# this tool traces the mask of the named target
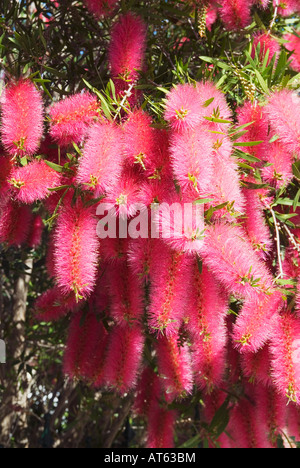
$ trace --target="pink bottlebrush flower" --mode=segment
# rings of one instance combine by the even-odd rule
[[[141,207],[140,192],[140,187],[141,179],[138,174],[135,173],[133,169],[123,169],[121,176],[117,179],[116,183],[112,188],[107,191],[107,194],[103,202],[108,204],[115,208],[114,214],[124,219],[133,217],[139,211]]]
[[[41,95],[35,87],[33,83],[28,80],[21,80],[16,83],[10,83],[5,90],[2,100],[2,143],[11,156],[33,155],[38,150],[43,131],[43,104]]]
[[[99,105],[96,97],[85,91],[66,98],[54,104],[49,110],[49,115],[51,120],[50,125],[50,136],[60,145],[65,147],[73,143],[79,144],[87,133],[89,127],[96,121],[99,116]]]
[[[153,256],[152,264],[150,296],[150,304],[148,314],[148,322],[151,330],[164,334],[168,336],[176,334],[181,325],[182,317],[184,316],[187,303],[186,287],[190,277],[190,270],[191,260],[185,254],[173,251],[162,242],[157,244]]]
[[[144,338],[143,333],[140,327],[136,325],[134,326],[120,327],[116,326],[110,333],[110,339],[108,345],[108,349],[104,374],[107,385],[116,389],[121,395],[129,391],[135,387],[141,362],[144,344]]]
[[[299,117],[300,109],[300,99],[294,91],[284,89],[273,93],[264,109],[269,119],[271,127],[274,133],[280,137],[280,141],[285,145],[286,151],[299,156],[300,154],[300,121]]]
[[[281,2],[279,2],[278,14],[285,17],[291,16],[292,14],[297,13],[300,11],[300,5],[299,0],[285,0]],[[273,5],[275,8],[277,0],[273,0]]]
[[[61,182],[61,176],[58,172],[51,168],[42,160],[36,160],[31,162],[27,165],[19,168],[14,168],[11,172],[8,182],[10,183],[12,192],[15,200],[17,200],[22,203],[26,203],[30,204],[38,200],[42,200],[47,197],[50,193],[49,189],[52,189],[59,186]]]
[[[255,353],[245,353],[241,355],[241,363],[242,371],[244,376],[249,379],[249,382],[259,384],[266,387],[272,385],[271,372],[271,356],[270,352],[269,345],[265,345],[264,347],[260,349]]]
[[[108,347],[109,336],[108,332],[97,317],[98,323],[97,325],[98,329],[98,337],[96,341],[93,349],[93,353],[90,359],[87,359],[87,364],[84,371],[84,376],[95,388],[99,388],[105,385],[105,371],[106,355]]]
[[[278,319],[273,331],[271,339],[272,367],[274,383],[278,391],[290,401],[300,404],[300,319],[285,311]]]
[[[28,206],[21,205],[9,199],[7,201],[0,205],[0,243],[4,242],[11,246],[19,246],[25,243],[28,237],[30,229],[30,225],[32,221],[32,212]]]
[[[167,395],[168,401],[172,401],[177,398],[183,398],[188,394],[192,392],[193,384],[193,378],[189,348],[186,344],[181,345],[179,342],[179,335],[177,334],[170,337],[159,336],[156,345],[158,364],[158,369],[163,387]]]
[[[140,202],[144,205],[148,207],[155,204],[161,204],[169,200],[176,199],[177,195],[176,188],[172,176],[168,177],[164,177],[163,179],[151,179],[141,184],[140,189]]]
[[[261,171],[263,180],[271,185],[277,189],[281,188],[288,185],[294,177],[292,167],[294,160],[292,154],[287,151],[284,142],[276,141],[269,145],[269,150],[265,153],[264,157],[270,165],[263,167]]]
[[[288,41],[288,43],[284,44],[285,47],[288,51],[293,52],[291,56],[291,65],[290,63],[291,68],[299,73],[300,71],[300,38],[294,34],[287,34],[283,36],[284,40]],[[297,31],[298,36],[300,31]]]
[[[131,269],[126,260],[115,265],[111,265],[109,268],[109,274],[110,282],[109,280],[110,298],[110,312],[112,317],[119,326],[126,326],[136,324],[141,320],[144,311],[143,302],[143,290],[141,282],[139,278]]]
[[[27,243],[29,247],[34,249],[41,245],[42,240],[42,237],[44,229],[45,226],[41,217],[42,216],[36,215],[33,220],[29,235],[27,241]]]
[[[205,100],[202,95],[198,93],[196,87],[187,83],[178,85],[168,94],[165,113],[165,118],[170,124],[173,131],[180,132],[194,129],[203,121],[203,117],[206,115]]]
[[[261,430],[266,439],[265,446],[270,444],[272,448],[277,448],[277,439],[285,425],[287,408],[285,399],[280,395],[274,387],[270,386],[266,387],[262,385],[256,385],[254,392],[255,398],[257,409],[256,407],[257,418],[261,426]]]
[[[226,349],[226,328],[225,319],[228,308],[228,301],[225,296],[221,291],[214,277],[204,265],[201,274],[196,260],[193,269],[193,275],[191,283],[191,289],[189,292],[189,307],[187,328],[192,337],[192,362],[196,383],[202,389],[206,387],[210,393],[213,388],[221,383],[225,371]]]
[[[240,181],[237,164],[232,156],[233,150],[232,143],[228,137],[223,138],[221,137],[216,140],[213,146],[213,173],[210,196],[213,200],[213,204],[207,206],[216,206],[227,203],[226,207],[214,213],[214,219],[224,217],[229,221],[235,221],[237,213],[243,213],[245,208],[245,201],[240,186]]]
[[[152,121],[151,117],[146,113],[139,109],[132,112],[129,116],[124,125],[124,155],[126,159],[130,164],[143,169],[144,171],[147,168],[155,150],[155,130],[151,127]]]
[[[273,280],[272,276],[265,265],[254,251],[250,242],[245,236],[244,232],[238,227],[220,223],[207,228],[204,244],[202,248],[201,253],[205,263],[221,283],[231,292],[241,297],[256,298],[259,293],[267,293],[273,290]]]
[[[174,134],[171,143],[171,157],[174,174],[184,192],[191,192],[195,193],[195,197],[201,194],[207,194],[211,185],[213,172],[212,145],[212,139],[209,133],[201,125],[195,129],[181,134]]]
[[[130,267],[134,274],[140,278],[142,282],[148,282],[152,271],[152,267],[154,254],[156,248],[162,241],[155,239],[151,239],[150,237],[146,239],[141,238],[133,240],[129,243],[128,250],[128,260]]]
[[[119,78],[126,81],[128,85],[133,84],[136,82],[139,76],[139,72],[143,67],[146,44],[146,26],[141,18],[131,13],[122,16],[112,29],[111,36],[111,40],[109,48],[109,63],[112,77]]]
[[[89,11],[94,14],[97,18],[101,18],[103,16],[110,16],[116,7],[119,2],[119,0],[84,0]]]
[[[10,186],[8,183],[8,180],[11,173],[13,167],[12,163],[10,159],[6,157],[1,155],[0,158],[0,195],[2,199],[6,196]]]
[[[122,132],[120,128],[110,122],[105,124],[97,124],[90,129],[87,141],[84,149],[84,153],[79,163],[77,178],[77,182],[84,185],[89,186],[95,190],[95,196],[98,196],[115,185],[121,172],[122,154]]]
[[[278,319],[278,311],[283,305],[282,293],[273,289],[269,291],[269,295],[262,294],[246,299],[233,328],[232,338],[237,348],[241,353],[256,352],[268,341],[273,332],[275,324]]]
[[[254,141],[262,141],[263,143],[254,146],[244,147],[243,150],[259,159],[263,159],[269,148],[269,144],[268,143],[271,137],[269,135],[269,122],[262,108],[259,104],[247,101],[237,110],[238,126],[242,126],[247,124],[251,124],[243,129],[246,133],[239,138],[238,141],[244,143]],[[254,163],[254,168],[260,163]]]
[[[70,292],[74,292],[77,298],[86,297],[92,292],[96,281],[98,259],[99,241],[96,231],[97,221],[94,216],[94,212],[92,207],[87,208],[79,201],[73,206],[63,206],[59,214],[57,221],[57,226],[55,232],[55,248],[54,255],[56,280],[58,285],[67,296]]]
[[[245,218],[242,221],[246,232],[255,250],[259,251],[259,254],[262,259],[266,258],[267,254],[271,249],[273,244],[271,239],[271,235],[264,216],[263,207],[260,197],[256,190],[244,188],[243,191],[244,198],[246,202]]]
[[[174,430],[175,422],[177,417],[177,413],[173,410],[169,410],[160,406],[158,402],[156,405],[152,405],[149,415],[148,423],[147,428],[147,436],[146,447],[158,449],[163,448],[174,448]]]
[[[154,141],[154,146],[153,150],[148,159],[146,167],[145,174],[148,178],[149,181],[158,181],[165,182],[173,182],[172,177],[172,170],[170,156],[170,134],[166,129],[162,129],[156,128],[153,135]]]
[[[136,389],[136,395],[134,403],[134,412],[141,416],[148,417],[150,416],[153,405],[156,406],[161,394],[161,389],[160,380],[157,374],[149,367],[145,367],[142,373]]]
[[[72,316],[64,358],[64,372],[71,377],[91,377],[91,367],[96,364],[95,360],[98,350],[98,346],[101,346],[101,340],[103,337],[103,324],[98,320],[96,315],[91,311],[81,310]]]
[[[280,52],[280,45],[277,39],[273,37],[269,34],[259,32],[254,36],[252,52],[251,53],[251,57],[254,58],[258,45],[260,45],[260,49],[259,56],[261,62],[263,62],[269,50],[269,52],[267,63],[268,66],[275,54],[276,58],[275,65],[277,64]]]
[[[46,291],[35,301],[34,306],[34,315],[37,320],[47,322],[59,320],[76,307],[76,301],[74,295],[71,294],[69,297],[64,297],[61,292],[57,287],[55,287]]]
[[[234,31],[238,30],[243,29],[251,23],[251,8],[253,0],[223,0],[222,5],[220,9],[221,18],[227,30]]]
[[[287,408],[287,430],[288,434],[290,437],[294,437],[296,441],[300,441],[300,406],[293,403],[290,403]]]

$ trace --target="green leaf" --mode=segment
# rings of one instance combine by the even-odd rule
[[[197,434],[197,435],[191,438],[185,442],[180,446],[178,448],[188,449],[189,448],[198,448],[201,440],[201,438],[200,434]]]
[[[238,147],[248,147],[257,146],[265,142],[263,141],[252,141],[248,142],[237,142],[233,143],[233,146]]]
[[[209,106],[215,99],[213,96],[212,98],[211,98],[204,102],[203,107],[205,107],[205,108]]]
[[[297,165],[295,162],[292,166],[292,170],[295,177],[300,180],[300,170],[299,170]]]
[[[61,166],[50,161],[46,160],[43,161],[49,166],[49,167],[53,169],[57,172],[62,173],[63,171],[63,166]]]
[[[260,84],[263,90],[266,94],[268,94],[270,93],[269,88],[266,82],[263,78],[262,76],[256,68],[255,70],[254,70]]]
[[[194,204],[205,204],[213,201],[213,199],[207,198],[205,199],[199,199],[195,201],[194,200]]]

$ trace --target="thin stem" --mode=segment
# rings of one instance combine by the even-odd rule
[[[281,253],[280,242],[280,231],[279,233],[280,226],[278,222],[277,221],[276,216],[274,210],[270,207],[269,206],[270,212],[271,212],[275,228],[276,236],[275,241],[276,239],[277,248],[277,252],[279,267],[280,274],[278,276],[279,278],[284,276],[283,268],[282,263]]]

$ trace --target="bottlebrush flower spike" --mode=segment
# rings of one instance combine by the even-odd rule
[[[27,165],[19,168],[15,168],[11,171],[10,176],[8,181],[11,186],[11,189],[15,200],[24,203],[30,204],[38,200],[42,200],[52,193],[48,190],[59,186],[61,183],[61,176],[58,172],[51,168],[43,161],[34,160]]]
[[[256,352],[267,342],[273,333],[275,324],[278,319],[278,311],[283,305],[282,294],[278,291],[270,289],[269,295],[262,294],[246,299],[233,328],[232,338],[237,348],[241,353]]]
[[[292,154],[287,151],[285,146],[281,141],[276,141],[269,145],[269,151],[265,153],[264,157],[270,165],[263,167],[261,171],[263,180],[271,185],[277,189],[281,188],[288,185],[294,177],[292,169],[292,165],[294,161]]]
[[[157,374],[149,367],[145,367],[141,375],[136,391],[136,397],[134,403],[134,410],[138,415],[146,417],[150,416],[153,405],[156,406],[159,401],[161,394],[161,387],[160,380]]]
[[[266,387],[261,385],[256,385],[254,392],[257,409],[256,408],[257,418],[261,427],[262,434],[266,437],[265,446],[269,445],[274,448],[277,448],[277,443],[278,437],[285,426],[287,408],[285,399],[281,396],[273,386]]]
[[[115,8],[119,2],[119,0],[84,0],[89,11],[94,14],[97,18],[101,18],[103,16],[110,16]]]
[[[288,51],[293,52],[291,56],[291,62],[290,67],[294,70],[298,72],[300,72],[300,38],[294,34],[287,34],[283,36],[284,40],[288,41],[288,43],[284,44],[285,47]],[[297,31],[298,36],[299,35],[299,31]]]
[[[134,110],[129,116],[124,125],[124,155],[126,159],[130,164],[140,168],[145,171],[153,157],[153,153],[155,150],[155,130],[151,127],[152,121],[151,117],[146,113],[141,110]]]
[[[77,177],[77,182],[95,190],[95,196],[97,197],[113,187],[116,183],[121,171],[122,156],[123,152],[122,139],[122,130],[111,122],[104,124],[96,124],[90,129],[82,158],[80,159]]]
[[[263,348],[259,349],[256,353],[245,353],[241,355],[241,364],[243,375],[248,378],[250,383],[260,384],[266,387],[272,385],[271,372],[271,357],[269,345],[267,343]]]
[[[114,26],[111,33],[111,40],[109,48],[109,59],[110,69],[112,77],[121,79],[126,81],[128,86],[135,83],[139,76],[139,72],[143,67],[146,43],[146,26],[141,18],[131,13],[122,16]]]
[[[300,120],[299,116],[300,108],[300,99],[294,91],[284,89],[273,93],[264,109],[269,119],[273,132],[279,136],[280,140],[285,146],[286,150],[293,154],[300,155]]]
[[[211,185],[213,170],[213,157],[212,159],[213,144],[211,136],[202,126],[198,126],[196,129],[179,134],[174,134],[171,140],[171,146],[170,150],[173,170],[175,176],[184,192],[190,192],[194,193],[195,197],[200,194],[207,194]]]
[[[244,187],[243,191],[244,199],[246,200],[246,204],[245,217],[242,221],[246,232],[252,244],[254,249],[258,251],[260,256],[262,259],[266,258],[268,253],[272,247],[272,243],[270,231],[267,225],[264,217],[263,206],[259,195],[256,190],[252,190]]]
[[[262,141],[262,143],[254,146],[244,147],[243,150],[259,159],[263,159],[269,148],[269,144],[268,143],[270,139],[269,132],[269,124],[268,119],[264,113],[262,108],[259,104],[246,101],[243,105],[237,109],[238,126],[242,126],[248,124],[252,124],[243,129],[246,133],[237,140],[243,143],[254,141]],[[259,162],[252,165],[255,167],[260,166]]]
[[[220,223],[209,227],[206,232],[204,243],[201,252],[204,262],[221,283],[226,287],[228,291],[241,297],[256,298],[259,293],[267,293],[273,290],[272,283],[273,285],[272,277],[264,263],[261,261],[243,232],[239,227]]]
[[[89,127],[96,121],[99,116],[99,105],[96,97],[85,91],[66,98],[54,104],[49,110],[49,115],[51,120],[50,125],[50,135],[58,144],[65,147],[74,143],[79,144],[86,135]]]
[[[63,296],[58,288],[55,287],[46,291],[35,301],[34,306],[34,315],[37,320],[47,322],[59,320],[76,307],[76,303],[75,296],[71,295],[68,297]]]
[[[277,39],[273,37],[269,34],[259,32],[254,36],[253,45],[251,56],[254,60],[255,56],[256,50],[260,45],[259,57],[261,62],[263,62],[268,52],[267,66],[269,65],[274,55],[276,56],[275,65],[277,64],[280,52],[280,45]]]
[[[38,216],[35,216],[32,222],[32,224],[28,237],[27,243],[29,247],[35,249],[40,245],[42,241],[42,237],[45,225],[44,224],[42,219],[40,215],[36,215]]]
[[[170,410],[163,408],[158,403],[152,406],[148,421],[148,426],[146,446],[148,448],[153,448],[157,449],[164,448],[174,448],[174,428],[177,416],[177,414],[174,410]]]
[[[110,294],[110,307],[111,315],[118,325],[125,326],[136,324],[141,320],[144,311],[143,302],[143,290],[141,282],[138,276],[130,269],[128,262],[125,260],[118,264],[118,266],[112,265],[109,269],[109,274],[110,280],[109,284]]]
[[[124,394],[134,388],[137,382],[138,374],[141,362],[144,344],[144,337],[141,328],[136,325],[134,326],[121,326],[123,327],[116,326],[110,333],[110,339],[108,345],[108,350],[106,360],[106,364],[104,372],[105,378],[107,385],[116,389],[120,394]]]
[[[159,377],[160,375],[163,387],[166,393],[166,397],[168,401],[172,401],[177,398],[184,398],[192,391],[193,385],[193,377],[191,363],[191,359],[188,345],[179,343],[180,338],[178,334],[174,334],[172,337],[159,336],[156,343]]]
[[[16,83],[10,83],[6,88],[2,100],[2,142],[5,148],[11,156],[33,155],[38,150],[43,131],[43,103],[42,98],[39,92],[35,87],[33,83],[28,80],[21,80]]]
[[[204,265],[201,274],[196,260],[193,267],[193,273],[189,295],[189,320],[186,326],[192,338],[192,362],[196,383],[202,389],[206,387],[210,393],[213,388],[221,383],[225,369],[226,353],[226,326],[225,319],[228,308],[228,301],[224,294],[222,294],[216,280]]]
[[[28,237],[30,226],[32,219],[32,214],[30,208],[27,206],[21,205],[9,199],[0,205],[0,243],[4,242],[11,246],[20,246],[25,243]]]
[[[290,401],[300,404],[300,320],[287,312],[284,312],[278,319],[275,327],[274,327],[271,339],[272,367],[272,374],[277,390]]]
[[[223,0],[222,5],[220,9],[221,18],[227,30],[234,31],[242,29],[249,25],[251,22],[251,7],[254,0]]]
[[[169,336],[177,333],[180,327],[182,318],[185,312],[187,302],[186,287],[191,271],[190,269],[191,261],[185,254],[173,251],[163,243],[158,243],[153,254],[152,269],[152,276],[150,292],[150,305],[148,313],[148,321],[150,329]]]
[[[55,247],[54,256],[56,279],[58,285],[66,296],[72,292],[74,292],[77,298],[86,297],[92,292],[96,281],[98,259],[99,241],[96,231],[97,221],[94,216],[94,212],[93,207],[86,208],[80,200],[73,206],[63,206],[57,219],[57,226],[55,232]]]
[[[205,100],[197,90],[195,86],[188,84],[177,85],[168,95],[164,117],[170,124],[173,131],[180,132],[194,129],[203,121],[203,117],[206,115]]]
[[[7,196],[10,185],[8,184],[8,180],[13,166],[11,160],[3,155],[4,156],[0,156],[0,195],[2,199]]]

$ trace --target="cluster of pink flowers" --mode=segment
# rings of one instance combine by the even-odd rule
[[[0,241],[9,245],[27,245],[33,248],[39,244],[43,226],[40,217],[33,217],[32,206],[41,200],[54,219],[54,229],[49,240],[47,268],[54,285],[37,299],[35,306],[36,318],[43,321],[57,320],[70,313],[70,325],[64,361],[65,372],[71,377],[85,379],[91,386],[112,389],[122,395],[133,391],[135,395],[134,412],[148,421],[147,446],[157,448],[172,447],[177,413],[169,404],[189,397],[195,387],[203,392],[204,416],[209,423],[228,395],[242,395],[231,401],[231,417],[227,432],[217,442],[223,447],[274,447],[279,433],[300,438],[300,314],[290,306],[275,280],[278,272],[272,264],[273,240],[263,212],[269,205],[269,192],[262,187],[254,188],[255,179],[239,170],[233,149],[234,118],[224,94],[211,82],[177,85],[167,95],[164,128],[154,126],[150,115],[139,107],[137,98],[133,110],[113,122],[102,116],[98,100],[87,92],[66,98],[48,109],[50,128],[41,148],[44,111],[40,94],[32,83],[26,80],[8,84],[2,104],[2,141],[5,152],[0,158]],[[287,186],[293,178],[292,163],[300,157],[300,98],[291,91],[286,89],[272,93],[264,104],[246,102],[237,112],[237,127],[252,124],[238,141],[242,143],[262,141],[260,145],[246,147],[246,151],[256,158],[255,167],[263,181],[276,188]],[[107,202],[115,208],[114,216],[118,227],[124,219],[135,220],[138,216],[137,203],[149,209],[152,204],[203,203],[205,213],[210,215],[202,232],[194,225],[189,232],[178,232],[175,239],[119,236],[99,240],[96,226],[104,220],[96,217],[96,207]],[[134,85],[143,66],[146,29],[141,20],[129,13],[114,25],[110,50],[111,77]],[[229,27],[243,27],[249,23],[248,11],[253,1],[223,1],[221,16]],[[292,270],[293,251],[289,245],[284,268]],[[50,148],[56,141],[63,151],[55,156]],[[105,2],[87,2],[92,9]],[[260,38],[261,43],[269,47],[269,38]],[[75,154],[72,142],[81,146]],[[271,56],[278,49],[270,47]],[[295,267],[291,275],[297,278]]]

